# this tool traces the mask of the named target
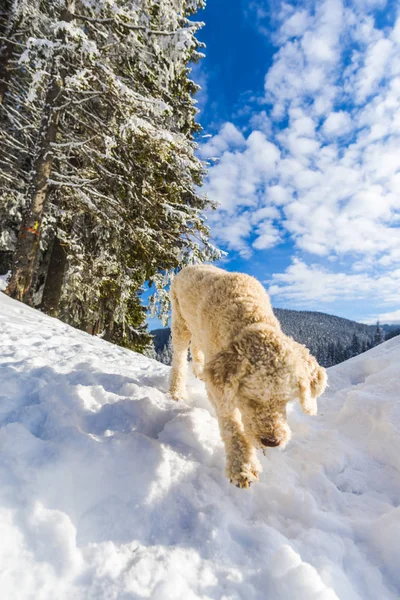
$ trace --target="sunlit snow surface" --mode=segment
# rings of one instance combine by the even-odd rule
[[[232,487],[224,475],[224,454],[216,421],[201,383],[190,379],[188,404],[174,402],[166,396],[169,368],[80,332],[0,294],[0,596],[8,600],[41,599],[173,599],[348,600],[398,600],[400,593],[400,338],[395,338],[370,352],[329,370],[330,389],[320,402],[319,417],[304,417],[295,405],[289,416],[294,438],[283,452],[272,448],[262,460],[264,470],[260,482],[247,491]]]

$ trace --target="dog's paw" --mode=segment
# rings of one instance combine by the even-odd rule
[[[169,395],[173,400],[178,401],[186,401],[186,392],[185,392],[181,390],[170,389],[169,391]]]
[[[204,368],[202,364],[196,363],[193,360],[193,364],[192,366],[193,372],[196,378],[202,381],[204,381],[204,375],[203,377]]]
[[[317,403],[315,399],[308,399],[307,401],[303,401],[302,406],[303,412],[308,415],[312,416],[316,416],[318,411],[317,407]]]
[[[258,475],[257,471],[253,470],[244,469],[239,473],[235,474],[230,472],[230,483],[234,484],[237,488],[246,489],[250,487],[252,483],[258,481]]]

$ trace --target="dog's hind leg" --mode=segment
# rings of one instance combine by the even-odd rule
[[[193,371],[195,375],[198,379],[203,380],[204,360],[204,354],[200,349],[195,339],[192,337],[190,348],[193,364]]]
[[[170,393],[173,398],[177,400],[185,398],[187,367],[187,356],[191,334],[181,313],[178,301],[175,294],[171,291],[172,317],[172,324],[171,331],[172,335],[173,355],[171,376],[170,383]]]

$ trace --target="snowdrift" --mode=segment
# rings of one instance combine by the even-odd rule
[[[289,416],[294,438],[283,452],[272,448],[262,460],[263,470],[260,482],[247,491],[233,488],[224,476],[224,454],[216,421],[201,383],[191,379],[189,404],[175,403],[166,396],[169,368],[76,330],[0,294],[0,596],[9,600],[39,599],[157,599],[335,600],[399,599],[400,591],[400,405],[399,392],[400,338],[393,339],[367,353],[329,370],[330,388],[319,404],[319,417],[305,417],[294,404]]]

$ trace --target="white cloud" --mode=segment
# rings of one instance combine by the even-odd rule
[[[291,126],[290,128],[296,136],[303,136],[314,137],[315,135],[316,124],[315,120],[308,116],[304,110],[299,108],[295,108],[290,110],[289,111]]]
[[[260,226],[257,231],[258,235],[257,239],[252,244],[253,248],[260,250],[264,250],[272,247],[276,245],[280,240],[280,236],[279,232],[272,227],[269,223],[267,223]],[[266,228],[269,231],[265,231]]]
[[[364,320],[365,323],[372,324],[378,321],[382,324],[400,324],[400,309],[391,312],[381,313],[370,317]]]
[[[252,227],[251,220],[247,212],[243,212],[240,216],[225,214],[223,216],[211,221],[213,233],[222,244],[229,250],[234,250],[239,253],[242,257],[247,258],[251,257],[251,250],[247,241],[246,241],[252,231]]]
[[[336,112],[331,112],[325,121],[323,126],[323,130],[326,135],[332,137],[340,136],[344,134],[349,132],[352,128],[351,119],[349,114],[343,111]]]
[[[400,285],[400,268],[388,274],[382,273],[373,275],[366,272],[351,274],[343,272],[334,272],[315,264],[306,264],[302,259],[294,258],[292,264],[282,273],[275,273],[268,282],[270,296],[277,296],[281,299],[289,300],[294,303],[300,305],[309,303],[310,301],[324,303],[345,299],[352,300],[369,298],[372,302],[378,300],[388,304],[398,302]]]
[[[284,273],[277,273],[273,274],[269,288],[269,293],[273,296],[278,294],[280,298],[293,300],[299,303],[306,302],[313,300],[321,302],[330,302],[339,299],[346,289],[346,298],[354,298],[361,297],[364,293],[370,291],[370,281],[360,274],[354,275],[350,275],[343,273],[332,273],[317,265],[308,265],[300,259],[294,259],[292,264],[288,267]]]
[[[282,27],[280,32],[282,37],[290,38],[293,37],[297,37],[303,35],[309,26],[309,22],[310,16],[306,10],[300,10],[295,12],[292,16],[284,20]]]
[[[270,248],[276,245],[281,239],[281,234],[274,224],[280,217],[279,211],[274,206],[266,206],[268,207],[261,208],[252,213],[251,222],[257,224],[255,231],[257,236],[252,245],[253,249],[262,250]]]
[[[232,149],[239,148],[246,143],[242,134],[234,124],[227,122],[222,127],[219,133],[211,138],[208,142],[200,146],[199,151],[201,158],[206,159],[220,157],[225,152]]]
[[[209,197],[218,201],[220,206],[219,210],[210,214],[209,219],[215,237],[230,249],[239,251],[243,255],[251,255],[250,242],[245,242],[255,227],[261,231],[261,221],[265,221],[265,214],[259,211],[268,204],[268,196],[265,192],[267,183],[273,178],[280,155],[276,146],[267,140],[265,134],[259,131],[253,131],[244,142],[244,147],[242,151],[231,149],[225,151],[222,155],[219,163],[210,169],[209,176],[204,188]],[[280,235],[276,234],[273,238],[274,244],[278,242]],[[238,138],[234,137],[233,145],[237,143]],[[257,233],[258,238],[263,234]]]
[[[289,190],[284,187],[280,185],[273,185],[268,187],[266,191],[266,195],[269,200],[273,204],[277,206],[283,205],[290,201],[290,194]]]
[[[295,263],[284,275],[294,277],[303,297],[312,298],[306,287],[314,277],[327,284],[326,292],[318,282],[309,287],[320,297],[333,298],[336,289],[348,297],[378,295],[378,287],[383,281],[383,275],[376,276],[374,268],[388,269],[388,290],[382,293],[385,302],[394,297],[393,280],[400,290],[398,278],[391,273],[400,263],[400,19],[380,30],[371,13],[380,2],[361,0],[345,5],[339,0],[326,0],[322,2],[303,2],[301,7],[286,3],[282,5],[283,24],[273,40],[280,46],[265,77],[265,99],[270,108],[253,114],[249,123],[254,129],[246,138],[230,123],[205,146],[205,156],[212,149],[220,158],[219,163],[211,168],[205,188],[210,197],[221,203],[221,209],[212,215],[211,226],[217,240],[224,242],[229,236],[219,222],[239,225],[227,243],[229,248],[247,256],[258,250],[269,248],[289,239],[297,251],[322,256],[332,263],[339,259],[349,265],[349,273],[331,273],[308,268],[306,262]],[[281,294],[294,294],[295,290],[288,282],[275,280],[274,284]],[[267,207],[279,208],[278,215],[266,217],[261,211]]]
[[[376,89],[381,80],[388,74],[390,74],[388,63],[395,46],[391,40],[387,38],[382,37],[371,44],[368,48],[365,57],[364,66],[358,71],[355,84],[356,96],[357,103],[363,103]]]
[[[257,130],[262,132],[268,136],[270,136],[272,131],[272,127],[271,120],[268,116],[265,110],[252,114],[250,118],[250,125],[253,130]]]
[[[303,8],[294,12],[288,22],[301,23],[302,27],[298,26],[297,31],[292,30],[292,37],[285,22],[276,37],[281,46],[274,58],[274,62],[267,74],[265,80],[266,97],[273,105],[272,114],[276,117],[282,117],[288,107],[301,106],[305,98],[309,102],[314,100],[315,106],[315,114],[323,114],[329,111],[337,92],[335,77],[335,71],[341,60],[341,51],[340,42],[343,31],[345,11],[341,0],[326,0],[322,2],[309,3],[314,14],[312,17],[304,12]]]

